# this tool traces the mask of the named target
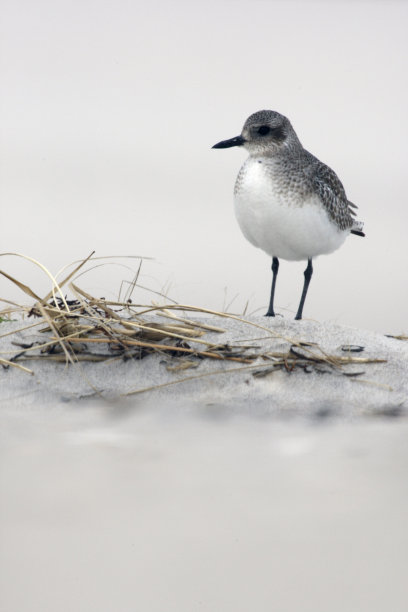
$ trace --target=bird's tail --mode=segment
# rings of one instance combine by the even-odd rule
[[[360,221],[354,220],[353,219],[353,224],[351,229],[351,233],[360,236],[365,237],[365,235],[363,231],[364,223]]]

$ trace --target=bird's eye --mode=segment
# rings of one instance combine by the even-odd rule
[[[270,131],[270,127],[266,126],[267,125],[261,125],[257,131],[261,136],[267,135]]]

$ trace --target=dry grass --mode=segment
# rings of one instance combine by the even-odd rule
[[[123,300],[113,301],[94,297],[78,285],[78,279],[95,264],[93,254],[71,265],[72,269],[60,282],[43,265],[31,258],[16,254],[6,254],[22,257],[42,269],[51,281],[51,291],[42,298],[27,285],[1,269],[0,274],[4,276],[34,302],[29,306],[23,306],[2,298],[6,306],[0,313],[0,321],[18,317],[23,321],[31,320],[12,331],[6,331],[7,327],[2,325],[0,338],[13,335],[12,345],[16,347],[16,353],[0,357],[0,364],[7,368],[14,367],[26,373],[34,372],[23,363],[35,360],[46,360],[68,364],[114,360],[141,359],[152,353],[169,356],[167,371],[178,372],[198,367],[203,358],[235,364],[231,369],[221,368],[217,371],[175,380],[162,386],[233,371],[250,369],[258,379],[281,369],[289,373],[300,369],[307,373],[313,372],[324,373],[335,372],[344,376],[357,377],[364,372],[350,372],[345,369],[346,365],[376,363],[385,361],[356,356],[351,349],[344,356],[328,355],[316,344],[304,343],[294,338],[286,337],[262,325],[225,312],[217,312],[203,308],[173,303],[147,305],[133,303],[132,294],[137,289],[142,259]],[[249,330],[262,330],[264,337],[285,342],[285,351],[270,351],[259,347],[253,338],[231,344],[222,342],[222,321],[227,318],[233,319]],[[17,332],[35,329],[42,333],[45,341],[26,344],[18,340]],[[209,332],[220,334],[220,344],[205,338]],[[199,319],[208,314],[214,321],[214,325]],[[161,317],[164,322],[152,322],[152,313]],[[146,391],[156,387],[145,387],[134,392]]]

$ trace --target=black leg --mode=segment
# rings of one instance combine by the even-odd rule
[[[274,298],[276,282],[279,266],[279,261],[277,257],[273,257],[271,269],[272,269],[273,275],[271,291],[269,307],[267,312],[265,316],[275,316],[273,305],[274,303]]]
[[[299,320],[302,319],[302,315],[303,309],[304,304],[308,289],[312,275],[313,271],[312,263],[312,259],[309,259],[307,267],[304,272],[304,284],[298,311],[295,317],[295,320]]]

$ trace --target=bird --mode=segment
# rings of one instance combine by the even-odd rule
[[[276,283],[280,259],[291,261],[308,261],[304,273],[304,284],[295,320],[302,320],[304,304],[313,272],[312,259],[320,255],[332,253],[340,247],[350,233],[364,237],[363,229],[364,223],[355,219],[357,206],[347,199],[344,187],[335,172],[303,147],[289,119],[276,111],[262,109],[248,117],[239,136],[219,142],[211,148],[218,149],[243,146],[250,155],[239,170],[234,189],[234,209],[239,226],[246,239],[272,257],[272,282],[269,306],[265,316],[275,317],[274,303]]]

